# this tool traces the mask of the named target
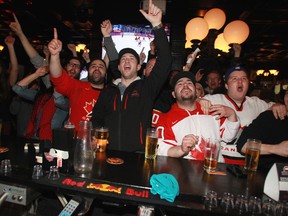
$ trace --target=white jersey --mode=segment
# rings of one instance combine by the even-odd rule
[[[177,104],[175,103],[170,110],[170,111],[162,115],[159,120],[157,126],[159,136],[158,143],[159,144],[158,151],[158,155],[162,155],[167,156],[168,151],[171,147],[181,145],[184,136],[188,134],[194,134],[200,138],[194,149],[191,150],[188,155],[183,158],[199,160],[204,160],[204,145],[207,139],[212,138],[228,142],[234,140],[240,126],[239,121],[235,122],[232,122],[225,118],[221,118],[221,120],[216,120],[216,116],[204,115],[198,102],[196,110],[190,111],[179,108]],[[222,156],[219,157],[219,162],[223,162]]]
[[[208,100],[213,104],[219,104],[224,105],[230,107],[235,110],[240,122],[240,129],[234,141],[229,143],[222,142],[222,153],[225,159],[225,162],[230,163],[239,163],[236,161],[240,159],[243,163],[244,156],[238,152],[236,147],[238,139],[242,132],[244,128],[248,126],[259,114],[268,109],[275,103],[271,102],[268,103],[262,100],[255,96],[251,97],[246,96],[240,107],[230,98],[226,95],[222,94],[215,94],[213,95],[205,95],[204,98]]]

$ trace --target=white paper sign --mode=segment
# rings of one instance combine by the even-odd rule
[[[288,163],[274,163],[274,164],[269,171],[266,177],[264,185],[264,193],[271,198],[277,201],[282,200],[288,200]]]

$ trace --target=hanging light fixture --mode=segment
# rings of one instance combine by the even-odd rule
[[[249,28],[247,24],[244,21],[240,20],[236,20],[231,22],[224,28],[223,34],[225,41],[229,44],[238,43],[236,44],[241,44],[248,38],[249,34]]]

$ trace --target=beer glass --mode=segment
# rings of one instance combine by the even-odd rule
[[[261,141],[262,140],[252,139],[248,139],[246,144],[245,161],[244,169],[248,171],[257,171],[258,164],[260,155]]]
[[[69,120],[64,122],[64,126],[65,130],[67,130],[70,135],[71,133],[71,135],[74,139],[75,135],[75,125],[71,122]]]
[[[204,149],[204,170],[211,171],[215,171],[217,166],[218,160],[219,155],[221,147],[220,140],[210,138],[212,139],[206,139]]]
[[[158,136],[158,132],[156,128],[152,127],[148,128],[147,127],[146,133],[146,137],[145,154],[145,158],[150,159],[155,159],[157,154]]]
[[[104,152],[106,151],[106,147],[108,143],[109,131],[110,130],[106,127],[96,127],[95,132],[94,130],[94,135],[97,140],[97,152]]]

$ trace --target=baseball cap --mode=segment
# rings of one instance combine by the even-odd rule
[[[138,64],[140,62],[140,58],[138,54],[134,49],[130,48],[125,48],[121,50],[120,51],[118,55],[119,62],[121,58],[124,54],[129,53],[135,56],[137,60]]]
[[[179,72],[173,77],[172,84],[174,90],[176,84],[178,80],[182,78],[186,78],[190,79],[193,82],[194,86],[196,82],[194,74],[191,72],[186,71],[183,71]]]
[[[247,71],[246,68],[245,68],[241,66],[234,66],[230,68],[225,72],[225,79],[227,79],[232,72],[237,71],[244,71],[247,75]]]

